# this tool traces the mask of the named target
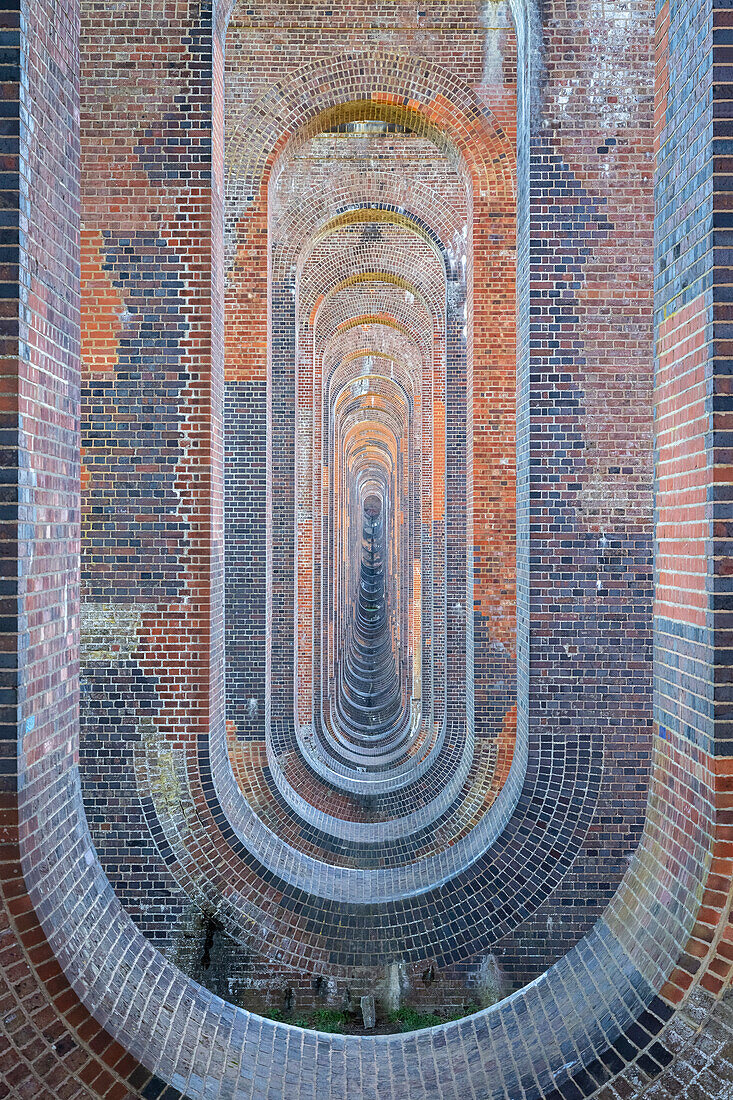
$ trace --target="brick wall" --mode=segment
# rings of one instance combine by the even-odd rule
[[[181,0],[84,6],[81,37],[72,0],[4,11],[5,201],[6,658],[0,933],[0,1096],[304,1096],[617,1098],[726,1090],[726,1004],[732,956],[727,627],[727,13],[704,3],[661,5],[654,46],[648,5],[559,3],[544,10],[484,11],[466,4],[338,10],[264,4],[230,11]],[[371,742],[342,723],[336,698],[354,588],[354,527],[367,483],[388,498],[390,644],[399,659],[402,720]],[[247,1009],[333,1005],[378,988],[422,1007],[497,1003],[462,1021],[407,1037],[326,1036],[263,1019]],[[82,460],[81,740],[77,743],[77,458]],[[77,42],[81,43],[81,141],[76,130]]]

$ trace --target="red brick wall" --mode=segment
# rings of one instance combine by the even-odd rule
[[[568,950],[570,960],[494,1011],[441,1033],[376,1045],[354,1071],[353,1044],[312,1039],[252,1019],[185,981],[124,921],[76,816],[77,284],[76,10],[43,0],[1,23],[10,60],[3,95],[22,137],[6,147],[7,248],[2,407],[7,446],[4,716],[0,818],[1,1094],[65,1096],[204,1095],[203,1072],[230,1094],[238,1067],[263,1091],[356,1092],[442,1094],[517,1092],[517,1071],[534,1096],[639,1095],[716,1011],[730,978],[730,764],[727,715],[728,524],[726,158],[712,164],[715,199],[690,220],[673,178],[703,179],[695,150],[708,117],[709,9],[704,3],[665,5],[659,18],[656,121],[658,180],[658,549],[655,766],[648,808],[645,787],[651,737],[652,481],[651,416],[651,12],[644,6],[558,4],[544,12],[545,83],[536,91],[530,179],[517,173],[517,205],[530,231],[521,242],[520,367],[525,373],[518,441],[528,506],[517,535],[527,563],[519,602],[531,612],[526,681],[519,683],[529,760],[521,800],[490,848],[436,887],[379,906],[323,905],[322,885],[300,892],[255,861],[218,808],[211,773],[221,784],[229,749],[244,794],[298,855],[345,873],[375,857],[374,846],[336,842],[275,796],[263,748],[266,637],[292,680],[292,571],[281,553],[275,617],[267,619],[267,504],[284,531],[293,505],[290,359],[267,361],[268,176],[302,146],[288,142],[315,104],[372,91],[369,117],[422,119],[425,137],[447,132],[471,163],[473,251],[468,316],[472,356],[463,361],[459,310],[425,332],[424,346],[447,346],[447,370],[434,361],[422,422],[413,435],[435,489],[412,504],[427,519],[424,544],[448,540],[433,574],[420,569],[423,604],[448,594],[427,635],[455,715],[465,706],[464,551],[476,547],[476,649],[480,722],[495,721],[493,744],[477,748],[455,810],[416,838],[415,865],[438,849],[451,856],[470,835],[507,776],[513,733],[514,488],[513,477],[514,54],[509,33],[487,58],[482,23],[471,6],[385,7],[325,15],[313,8],[238,9],[226,44],[232,119],[250,107],[261,125],[242,125],[230,148],[235,269],[227,299],[231,312],[228,393],[222,389],[222,46],[203,7],[185,2],[88,7],[82,44],[84,467],[83,792],[99,857],[141,930],[170,950],[189,903],[217,917],[251,952],[251,975],[305,991],[313,968],[348,979],[365,944],[378,960],[409,954],[416,1002],[435,995],[419,985],[421,961],[437,960],[443,1005],[474,984],[486,948],[518,985]],[[248,615],[226,656],[251,665],[233,683],[229,745],[223,740],[222,466],[240,467],[243,587],[232,606]],[[343,825],[383,826],[386,805],[333,793],[293,750],[285,777]],[[164,1075],[152,1080],[81,1007],[49,945],[101,1017],[106,995],[128,996],[107,1023]],[[395,816],[429,803],[443,776],[430,772],[395,799]],[[270,383],[271,443],[282,479],[269,487],[263,455]],[[225,993],[226,957],[209,973],[195,943],[197,977]],[[302,64],[328,52],[344,84]],[[722,82],[729,15],[714,13]],[[439,759],[450,773],[462,742],[454,728]],[[414,285],[401,270],[390,291],[388,319],[400,320],[394,289]],[[504,669],[509,687],[492,713],[492,680]],[[275,701],[290,705],[291,679],[275,676]],[[244,440],[220,431],[223,405],[233,426],[245,422]],[[361,68],[348,59],[357,47],[379,54]],[[492,104],[496,126],[482,128],[480,102]],[[117,935],[104,971],[94,952]],[[388,457],[404,454],[380,427]],[[312,529],[329,519],[322,495]],[[693,66],[696,94],[680,98]],[[340,468],[342,509],[350,497]],[[278,97],[259,98],[279,79]]]

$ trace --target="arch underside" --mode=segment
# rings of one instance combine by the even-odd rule
[[[679,568],[676,556],[721,535],[696,497],[681,521],[674,500],[712,484],[715,439],[679,425],[706,388],[703,350],[715,284],[658,287],[657,453],[652,450],[652,361],[651,12],[547,11],[427,4],[427,16],[358,8],[347,32],[320,12],[234,5],[231,13],[178,4],[161,14],[126,1],[109,29],[82,5],[81,399],[74,338],[53,333],[73,273],[75,248],[53,262],[42,195],[64,192],[73,224],[75,153],[50,181],[43,148],[32,148],[31,232],[20,259],[33,293],[18,374],[22,416],[17,469],[33,471],[19,495],[28,546],[57,538],[66,550],[50,569],[40,549],[19,555],[26,612],[17,782],[18,860],[35,925],[6,890],[7,919],[36,975],[35,936],[59,963],[74,1031],[95,1020],[121,1049],[112,1080],[129,1094],[204,1097],[541,1098],[638,1093],[684,1055],[684,1043],[718,1011],[729,982],[728,745],[704,681],[720,593],[704,567]],[[462,1017],[416,1033],[329,1035],[291,1023],[302,1013],[337,1007],[364,997]],[[569,47],[604,59],[594,93],[567,93],[558,60]],[[81,704],[74,671],[76,467],[81,457]],[[41,0],[26,33],[38,49],[52,8]],[[46,76],[31,66],[29,103],[44,103]],[[137,43],[138,72],[129,84],[130,43]],[[95,69],[104,47],[109,87]],[[38,281],[38,255],[54,277]],[[74,50],[64,60],[74,88]]]

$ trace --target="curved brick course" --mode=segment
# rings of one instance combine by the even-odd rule
[[[0,1097],[496,1100],[716,1100],[732,1095],[730,984],[733,961],[733,741],[729,726],[729,463],[727,55],[731,16],[706,2],[566,1],[549,5],[357,4],[347,9],[184,0],[17,0],[0,12],[3,80],[2,268],[3,598],[0,772]],[[420,1008],[464,1006],[460,1020],[398,1034],[330,1034],[261,1016],[284,993],[302,1011],[372,994]]]

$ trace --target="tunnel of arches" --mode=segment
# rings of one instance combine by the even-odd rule
[[[307,1098],[561,1100],[639,1093],[716,1029],[730,974],[729,740],[714,666],[726,585],[713,551],[726,482],[716,435],[687,424],[715,380],[702,374],[717,275],[683,272],[687,236],[701,230],[660,167],[696,143],[670,140],[677,109],[662,78],[653,145],[651,14],[644,5],[444,3],[330,9],[163,0],[82,1],[79,39],[76,0],[40,0],[19,31],[28,61],[20,106],[28,172],[20,249],[24,300],[17,385],[18,598],[24,601],[14,642],[20,690],[17,767],[2,827],[17,831],[11,872],[2,879],[3,915],[39,995],[72,1045],[72,1096]],[[13,1041],[42,1095],[64,1096],[51,1079],[61,1052],[28,1058]],[[679,236],[652,286],[652,164],[658,167],[658,248]],[[32,1019],[19,983],[2,985],[23,1023]],[[81,595],[77,600],[79,461],[81,466]],[[654,331],[658,417],[653,421]],[[683,521],[673,501],[691,494]]]

